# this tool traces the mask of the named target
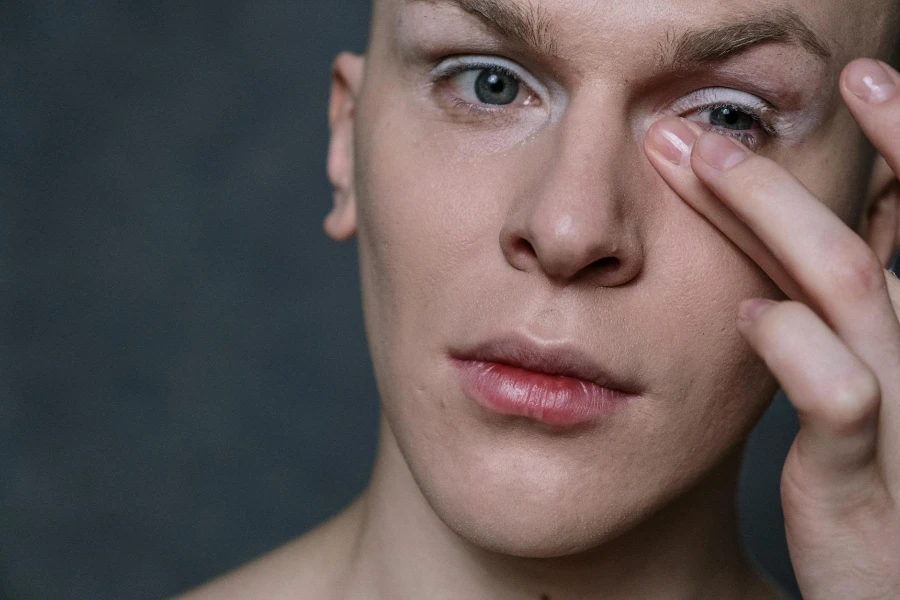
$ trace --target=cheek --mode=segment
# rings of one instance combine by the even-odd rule
[[[495,270],[503,260],[499,239],[506,208],[518,193],[510,184],[520,181],[526,155],[530,161],[536,153],[522,151],[526,144],[513,133],[496,136],[486,131],[476,136],[460,131],[458,126],[410,116],[407,111],[416,110],[399,100],[394,103],[380,95],[366,111],[369,118],[359,132],[357,182],[360,258],[378,320],[398,326],[395,319],[422,314],[437,297],[454,291],[454,284],[478,285],[480,271]]]
[[[643,329],[647,338],[640,344],[654,355],[654,377],[665,413],[663,420],[671,425],[669,436],[690,439],[690,444],[712,448],[731,443],[752,426],[775,391],[774,380],[736,328],[737,309],[741,301],[751,297],[779,297],[778,289],[756,264],[695,211],[669,191],[656,196],[668,198],[671,202],[658,216],[654,238],[656,242],[645,267],[645,321],[654,325]]]
[[[496,174],[492,160],[474,160],[452,144],[452,135],[442,139],[419,121],[383,106],[372,108],[370,118],[359,131],[357,159],[358,236],[364,307],[370,343],[385,346],[372,349],[375,365],[391,356],[394,363],[402,362],[396,352],[421,348],[423,336],[438,330],[442,319],[447,319],[447,303],[458,297],[475,295],[480,277],[473,269],[496,268],[499,226],[503,176]],[[381,370],[386,375],[403,367],[398,364]]]

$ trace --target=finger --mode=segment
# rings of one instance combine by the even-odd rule
[[[784,169],[767,159],[751,153],[745,146],[723,136],[706,132],[694,142],[691,157],[692,170],[702,183],[748,227],[798,285],[810,304],[856,356],[872,369],[889,398],[882,408],[882,452],[893,480],[900,486],[900,461],[890,457],[900,457],[900,327],[885,270],[864,241]],[[670,119],[654,124],[675,135],[669,127]]]
[[[878,60],[863,58],[851,62],[843,71],[840,83],[841,93],[850,111],[870,141],[884,158],[895,174],[900,173],[900,92],[900,74],[888,65]]]
[[[886,272],[871,248],[835,214],[804,187],[796,178],[772,161],[751,152],[742,144],[721,135],[706,133],[698,139],[692,152],[691,165],[698,178],[753,231],[799,285],[817,310],[854,352],[881,375],[888,377],[900,387],[900,324],[889,297]]]
[[[808,484],[823,485],[832,490],[848,491],[846,481],[860,481],[859,475],[862,471],[875,469],[880,389],[876,376],[809,307],[800,303],[788,301],[778,303],[759,299],[752,299],[742,303],[739,310],[738,326],[750,345],[764,361],[798,411],[802,425],[796,444]]]
[[[788,297],[801,301],[805,294],[777,259],[751,230],[699,180],[689,167],[690,154],[694,141],[704,132],[699,126],[687,120],[670,118],[663,120],[652,127],[646,139],[648,158],[670,187],[757,264]]]
[[[881,410],[879,452],[890,482],[900,487],[900,376],[900,323],[890,296],[887,273],[872,249],[825,205],[811,194],[796,178],[772,161],[753,153],[730,138],[708,133],[696,141],[692,154],[691,167],[700,180],[750,228],[781,263],[805,293],[816,310],[855,355],[873,371],[885,395]]]

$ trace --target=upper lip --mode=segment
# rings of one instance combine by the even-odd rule
[[[632,382],[620,377],[615,377],[588,354],[576,345],[566,341],[538,341],[519,335],[503,335],[451,352],[451,356],[457,359],[503,364],[545,374],[570,377],[592,382],[602,387],[633,394],[638,393],[637,386]]]

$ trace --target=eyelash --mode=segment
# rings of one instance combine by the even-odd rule
[[[706,112],[722,109],[729,109],[743,113],[750,117],[760,130],[731,130],[718,127],[709,123],[697,123],[704,129],[734,138],[754,150],[767,141],[777,137],[777,132],[756,108],[738,103],[724,102],[707,102],[680,113],[683,116],[691,115],[698,116]],[[470,71],[491,70],[516,79],[520,86],[534,97],[540,98],[519,73],[501,64],[485,61],[473,61],[471,62],[460,62],[442,69],[433,76],[432,85],[445,87],[457,75]],[[445,89],[451,110],[462,111],[469,117],[496,117],[509,115],[509,105],[499,105],[495,107],[472,103]],[[761,141],[758,136],[765,138]],[[755,134],[749,132],[759,131]]]

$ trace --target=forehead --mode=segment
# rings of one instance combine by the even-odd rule
[[[603,46],[606,51],[617,46],[624,53],[655,46],[658,51],[661,44],[685,31],[744,20],[761,20],[768,16],[787,16],[809,30],[811,39],[820,41],[833,52],[840,63],[860,55],[886,56],[893,51],[897,12],[900,0],[868,0],[849,2],[845,0],[507,0],[377,0],[376,19],[388,18],[395,23],[402,22],[404,15],[422,14],[429,10],[433,14],[466,13],[491,11],[493,7],[524,18],[537,34],[552,40],[557,50],[568,55],[596,46]]]

